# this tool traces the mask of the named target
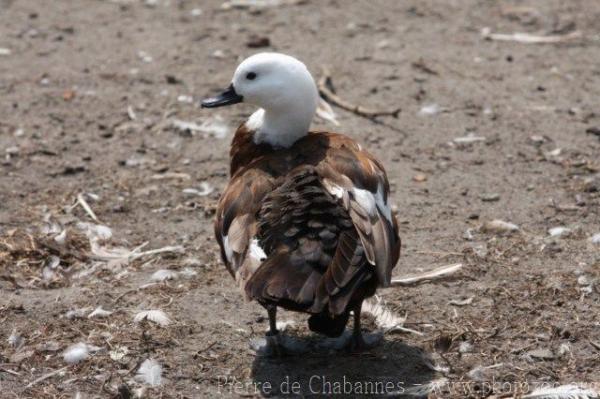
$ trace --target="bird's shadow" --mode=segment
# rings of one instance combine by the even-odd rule
[[[433,361],[419,348],[407,345],[399,341],[397,337],[383,340],[377,347],[363,353],[350,353],[344,350],[312,350],[305,353],[281,357],[267,356],[257,356],[253,362],[252,373],[253,383],[260,395],[266,397],[335,397],[342,396],[355,398],[366,397],[370,398],[383,397],[427,397],[429,383],[436,379],[436,372],[432,370]]]

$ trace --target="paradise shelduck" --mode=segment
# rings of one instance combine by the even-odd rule
[[[344,332],[351,310],[354,316],[354,329],[348,346],[354,350],[366,347],[360,327],[361,304],[365,298],[374,295],[376,288],[389,286],[392,271],[400,255],[400,241],[396,219],[389,202],[389,183],[382,163],[350,137],[338,133],[309,131],[320,97],[314,80],[304,63],[290,56],[277,53],[260,53],[245,59],[236,69],[231,84],[222,94],[202,101],[202,108],[212,108],[244,102],[260,107],[236,131],[230,150],[230,180],[218,204],[215,225],[215,232],[224,262],[246,297],[261,304],[268,312],[270,328],[266,338],[269,345],[280,346],[280,336],[276,327],[276,307],[312,314],[308,321],[310,330],[332,337],[340,336]]]

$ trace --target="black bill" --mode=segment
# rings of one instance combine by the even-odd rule
[[[201,102],[201,108],[212,108],[234,104],[242,102],[243,96],[238,95],[235,90],[232,83],[224,92],[214,97],[206,99]]]

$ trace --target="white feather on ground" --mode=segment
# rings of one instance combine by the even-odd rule
[[[206,196],[210,194],[214,191],[214,188],[207,182],[201,182],[200,185],[200,189],[191,188],[187,188],[181,191],[185,194],[193,196]]]
[[[143,382],[149,385],[153,386],[157,386],[161,385],[162,381],[162,367],[156,360],[152,359],[146,359],[140,366],[137,373],[136,377]]]
[[[68,319],[73,319],[84,318],[89,310],[91,309],[87,307],[83,308],[75,309],[70,310],[65,313],[65,317]]]
[[[600,394],[594,390],[591,389],[581,388],[575,385],[564,385],[559,387],[549,388],[543,388],[535,390],[528,394],[523,396],[523,399],[593,399],[600,398]]]
[[[113,312],[105,310],[100,306],[99,306],[86,317],[91,318],[104,318],[110,316]]]
[[[161,310],[154,309],[156,310],[150,310],[142,311],[136,314],[133,321],[136,323],[140,323],[142,321],[146,319],[155,323],[163,327],[165,327],[172,323],[167,314]]]
[[[19,334],[17,329],[13,329],[10,336],[9,336],[7,340],[10,345],[14,348],[18,348],[21,347],[24,342],[24,341],[23,337]]]
[[[406,276],[400,278],[392,279],[391,283],[392,286],[397,285],[408,286],[417,284],[423,282],[430,281],[446,277],[457,272],[463,268],[463,264],[459,263],[458,264],[454,264],[440,267],[433,270],[418,274]]]
[[[484,223],[482,227],[482,231],[490,233],[507,233],[514,232],[519,230],[519,226],[515,224],[501,220],[496,219],[488,222]]]
[[[100,350],[101,348],[91,345],[80,342],[70,346],[63,353],[63,357],[66,362],[70,364],[75,364],[81,362],[89,357],[90,352],[94,352]]]
[[[168,280],[173,280],[177,278],[179,274],[175,271],[166,269],[160,269],[153,273],[150,280],[160,282]]]
[[[77,228],[85,233],[87,237],[91,240],[109,240],[112,236],[112,230],[108,226],[90,223],[84,222],[77,223]]]
[[[418,335],[422,335],[422,333],[402,326],[406,320],[406,317],[402,317],[395,314],[385,306],[385,305],[379,296],[375,296],[375,300],[370,299],[363,302],[361,312],[372,315],[375,319],[375,323],[386,332],[400,331],[413,333]]]
[[[548,230],[549,235],[552,237],[560,237],[569,235],[572,231],[571,229],[561,226],[557,227],[555,227]]]

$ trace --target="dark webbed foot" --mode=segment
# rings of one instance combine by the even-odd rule
[[[346,348],[349,352],[353,352],[353,353],[365,351],[372,349],[377,346],[381,343],[383,338],[383,334],[375,332],[376,333],[362,334],[363,333],[355,334],[353,333],[347,343]]]
[[[266,343],[265,348],[265,355],[270,356],[277,357],[281,357],[285,355],[285,348],[283,342],[282,334],[277,331],[274,333],[270,331],[265,336]]]
[[[277,329],[276,316],[276,307],[270,305],[267,309],[269,317],[269,330],[266,334],[264,339],[258,339],[251,341],[251,348],[255,350],[259,356],[279,357],[304,353],[308,351],[308,345],[300,340],[287,336],[282,333]]]
[[[381,342],[383,338],[383,334],[379,333],[375,333],[363,335],[361,329],[360,321],[362,302],[353,307],[354,318],[354,322],[353,331],[351,336],[346,347],[348,351],[353,352],[359,352],[371,349],[376,346]]]

